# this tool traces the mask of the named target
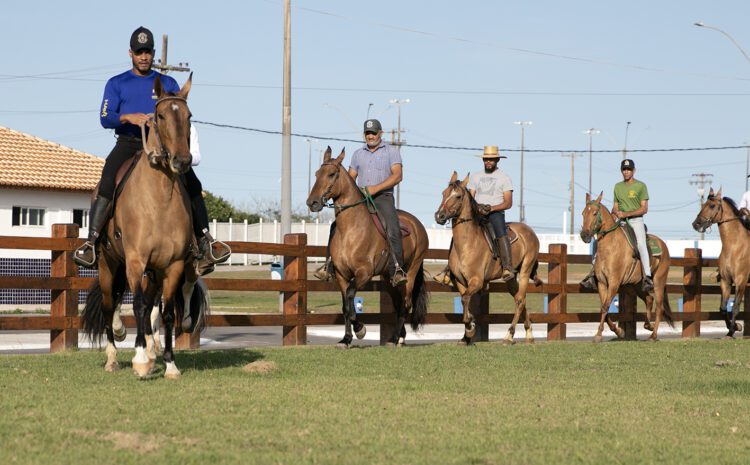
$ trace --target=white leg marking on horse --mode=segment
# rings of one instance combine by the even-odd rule
[[[151,360],[156,360],[157,357],[154,346],[154,339],[153,335],[151,336],[146,335],[146,350],[145,352],[147,357]]]
[[[153,336],[154,352],[157,356],[163,354],[163,351],[161,343],[160,328],[161,316],[158,305],[155,305],[152,310],[150,317],[152,328]]]
[[[119,303],[114,312],[112,323],[113,333],[116,341],[121,342],[125,340],[127,333],[127,331],[122,322],[120,314],[121,305]]]
[[[114,344],[108,342],[106,347],[107,361],[105,365],[105,371],[109,372],[113,372],[119,370],[119,364],[116,357],[117,351]]]
[[[180,371],[179,370],[174,362],[169,362],[166,364],[165,377],[165,378],[170,379],[178,379],[181,375]]]

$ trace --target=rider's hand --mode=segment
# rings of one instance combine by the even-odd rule
[[[479,203],[478,208],[479,213],[483,216],[488,216],[491,212],[492,214],[492,209],[491,205],[487,204],[480,204]]]
[[[622,219],[626,218],[626,216],[624,212],[618,210],[614,212],[616,216],[620,219]]]
[[[148,123],[150,119],[148,115],[141,113],[133,113],[129,114],[124,114],[120,116],[120,121],[124,123],[128,123],[139,126],[143,125]]]

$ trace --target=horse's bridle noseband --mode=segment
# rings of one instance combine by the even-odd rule
[[[598,235],[600,239],[607,234],[613,231],[619,227],[619,222],[615,222],[614,226],[610,228],[603,231],[601,229],[603,222],[603,217],[601,211],[601,203],[594,201],[590,201],[585,205],[590,206],[595,206],[597,211],[596,220],[593,227],[591,231],[592,236],[596,236]]]
[[[157,101],[154,108],[154,112],[149,119],[150,125],[153,128],[158,146],[158,150],[149,150],[147,146],[147,141],[145,131],[145,124],[141,126],[143,148],[150,162],[154,164],[169,158],[169,152],[165,150],[161,140],[156,115],[156,111],[161,103],[172,100],[175,100],[183,102],[187,105],[187,101],[185,98],[177,96],[166,96]]]
[[[455,226],[459,224],[473,220],[473,217],[456,218],[461,210],[462,205],[460,203],[454,212],[447,212],[446,221],[449,219],[452,220],[452,225]],[[468,190],[456,182],[457,183],[451,183],[448,185],[454,189],[452,190],[459,189],[464,190],[464,195],[468,195]],[[444,199],[440,206],[437,211],[439,211],[445,207],[445,201],[448,199]]]

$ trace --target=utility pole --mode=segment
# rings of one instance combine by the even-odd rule
[[[521,157],[520,166],[520,187],[519,210],[519,221],[523,223],[525,220],[524,188],[524,142],[525,126],[531,125],[534,123],[531,121],[515,121],[514,124],[521,126],[521,149],[520,153]]]
[[[307,188],[308,196],[311,191],[311,179],[312,173],[311,169],[312,151],[312,144],[318,142],[318,139],[306,138],[305,140],[308,144],[308,190]]]
[[[704,202],[705,187],[707,184],[710,188],[712,181],[713,174],[700,172],[702,173],[693,173],[692,176],[697,179],[689,180],[689,184],[698,186],[697,192],[700,197],[700,205],[702,206]],[[703,240],[704,238],[704,233],[700,233],[700,239]]]
[[[600,131],[594,128],[590,128],[582,132],[589,136],[589,177],[588,190],[589,194],[592,194],[592,136],[600,133]]]
[[[749,146],[747,142],[745,142],[746,148],[747,148],[746,161],[745,183],[745,191],[746,191],[750,190],[748,186],[748,178],[750,178],[750,144]]]
[[[628,139],[629,125],[630,127],[631,123],[629,120],[626,124],[625,135],[623,153],[623,158],[621,159],[625,160],[627,157],[627,143]]]
[[[405,131],[405,130],[401,128],[401,105],[410,103],[410,99],[391,99],[388,103],[397,105],[397,112],[398,116],[397,121],[397,130],[391,130],[391,144],[399,147],[399,153],[402,145],[406,143],[406,141],[401,139],[401,133]],[[396,187],[396,208],[399,209],[400,207],[400,182]],[[368,112],[369,114],[369,107]]]
[[[152,65],[152,68],[156,69],[164,74],[168,74],[169,71],[186,72],[190,72],[189,64],[180,62],[177,66],[169,65],[167,60],[168,52],[168,34],[163,34],[162,38],[162,42],[161,59],[158,60],[157,63]]]
[[[291,4],[291,0],[285,0],[283,5],[284,27],[283,50],[283,90],[282,113],[282,155],[281,190],[281,237],[291,233]]]
[[[574,207],[575,177],[575,158],[583,155],[573,152],[568,154],[561,154],[562,157],[569,157],[571,161],[571,168],[570,191],[570,204],[569,209],[570,215],[570,235],[574,234],[574,220],[575,216]]]

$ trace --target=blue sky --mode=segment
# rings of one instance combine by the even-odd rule
[[[387,131],[396,126],[396,108],[388,103],[391,98],[411,99],[402,109],[403,137],[411,144],[466,148],[493,144],[514,151],[521,147],[518,120],[534,121],[526,131],[526,149],[556,150],[550,153],[525,153],[525,198],[527,222],[542,232],[559,232],[569,201],[570,160],[558,152],[575,150],[586,155],[576,159],[576,228],[588,182],[588,137],[582,131],[593,126],[602,132],[593,138],[594,149],[622,150],[629,120],[628,149],[654,149],[739,146],[750,140],[750,63],[721,33],[692,25],[698,20],[723,29],[750,51],[750,34],[746,26],[750,4],[742,1],[633,1],[629,2],[555,1],[370,2],[292,1],[292,132],[357,140],[370,103],[372,116],[380,118]],[[143,24],[155,33],[160,57],[160,35],[169,34],[169,62],[188,62],[195,73],[189,104],[196,120],[274,131],[281,129],[282,1],[158,2],[116,10],[111,2],[44,2],[29,0],[5,4],[2,37],[7,46],[0,69],[0,124],[104,157],[114,144],[113,134],[100,127],[97,113],[106,79],[129,68],[128,43],[131,31]],[[639,178],[649,185],[651,210],[646,218],[652,232],[668,237],[696,238],[690,226],[698,209],[696,187],[688,183],[693,173],[713,173],[713,184],[738,201],[743,191],[747,150],[743,149],[631,153]],[[207,189],[245,207],[279,199],[281,136],[199,125],[203,161],[196,171]],[[482,168],[476,152],[451,149],[406,148],[402,150],[405,174],[400,205],[430,225],[442,191],[454,169],[463,174]],[[593,153],[593,190],[609,199],[619,176],[620,153]],[[293,138],[293,206],[302,210],[307,193],[308,145],[303,138]],[[519,153],[510,150],[500,165],[514,180],[518,204]],[[360,145],[352,142],[314,142],[313,158],[330,143],[335,153],[345,147],[349,155]],[[181,84],[188,76],[177,72],[173,75]],[[514,206],[508,218],[519,218]]]

